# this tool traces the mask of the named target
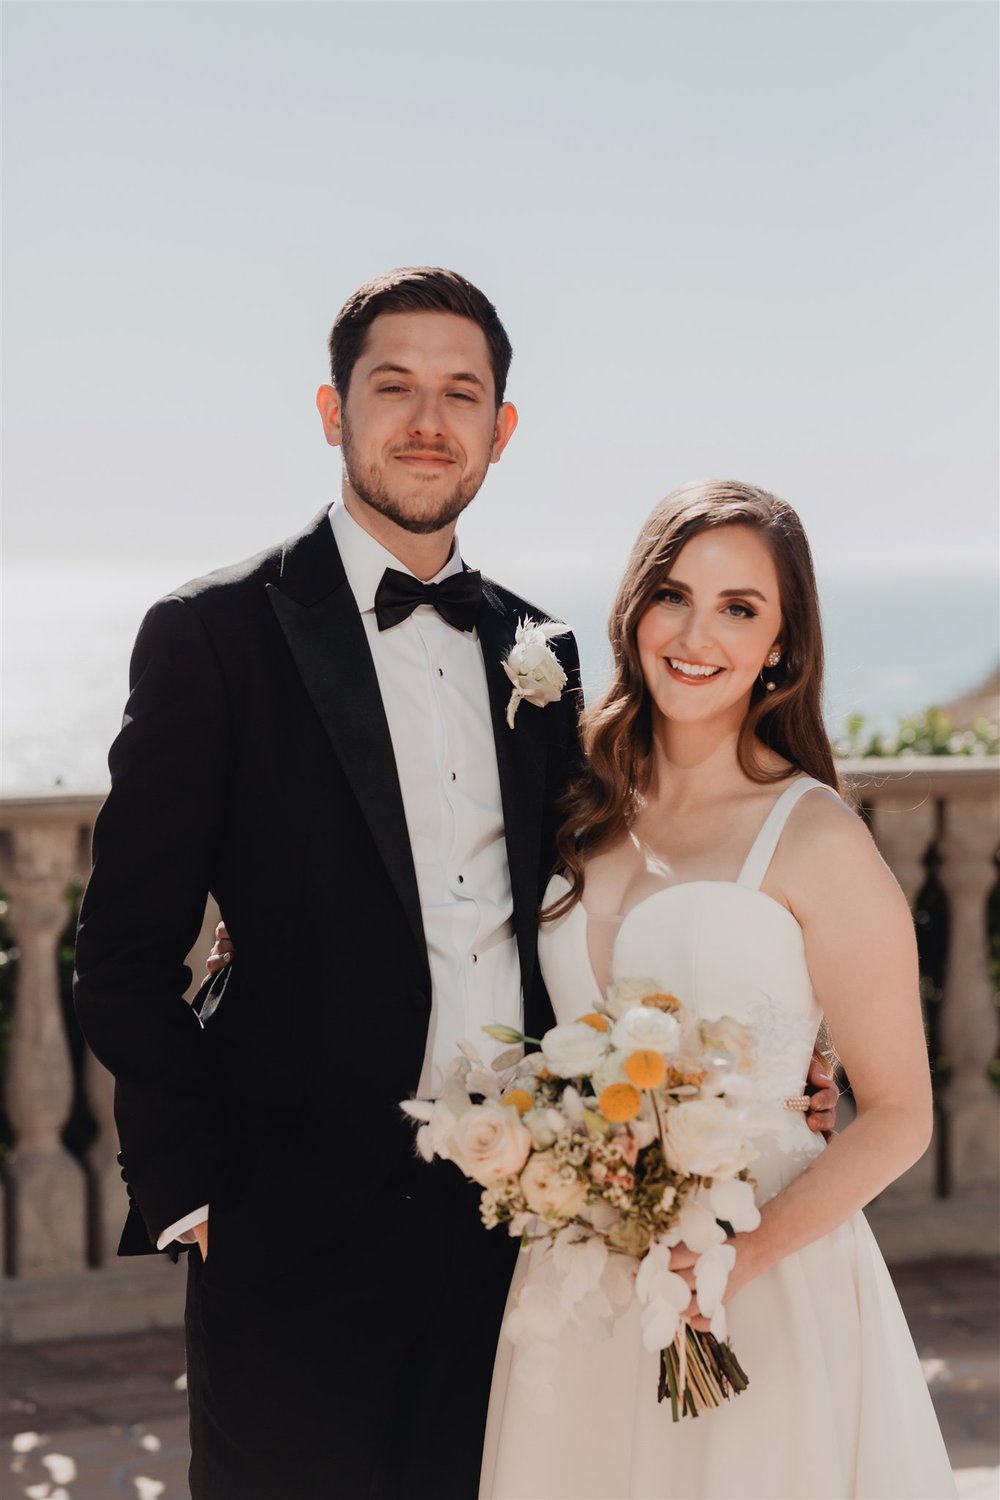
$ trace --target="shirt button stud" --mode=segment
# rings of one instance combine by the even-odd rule
[[[437,675],[442,678],[444,674],[442,669],[439,667],[437,670]]]
[[[464,877],[462,874],[458,874],[457,879],[459,884],[464,884]]]
[[[457,778],[457,773],[451,770],[450,775],[450,779],[453,783]]]
[[[475,952],[471,956],[471,960],[473,964],[478,964],[478,956]]]

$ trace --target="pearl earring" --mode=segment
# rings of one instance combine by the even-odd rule
[[[778,666],[781,660],[781,654],[780,649],[773,648],[766,659],[766,665],[772,668]]]
[[[781,651],[777,648],[772,648],[765,660],[765,667],[773,669],[779,665],[781,661]],[[766,692],[770,693],[775,691],[777,686],[776,682],[772,680],[764,681],[763,668],[760,674],[761,679],[764,683]]]

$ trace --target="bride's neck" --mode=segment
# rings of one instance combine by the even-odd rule
[[[662,720],[654,726],[649,780],[645,792],[645,802],[676,809],[712,801],[746,779],[737,755],[739,728],[709,724],[683,725]]]

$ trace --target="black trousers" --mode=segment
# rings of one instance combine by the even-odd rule
[[[295,1223],[277,1226],[284,1239],[270,1251],[246,1242],[238,1225],[212,1213],[208,1262],[191,1252],[186,1318],[193,1500],[476,1500],[493,1361],[516,1248],[502,1228],[487,1232],[477,1217],[478,1194],[451,1163],[408,1161],[374,1207],[352,1209],[349,1186],[332,1170],[330,1189],[342,1207],[338,1232],[301,1256],[288,1247]]]

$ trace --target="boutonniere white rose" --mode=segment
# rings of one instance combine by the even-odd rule
[[[540,707],[558,701],[567,682],[567,676],[547,641],[566,632],[569,627],[559,622],[539,622],[525,616],[519,623],[515,633],[515,641],[503,663],[504,670],[513,686],[506,717],[508,727],[513,728],[516,714],[522,700]]]

